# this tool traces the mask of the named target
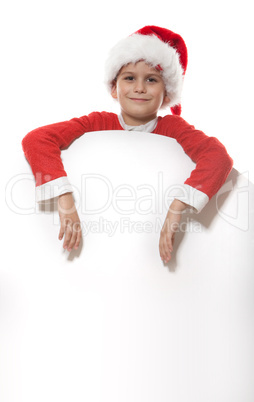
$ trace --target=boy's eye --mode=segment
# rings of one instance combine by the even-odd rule
[[[134,80],[134,77],[132,76],[127,76],[126,75],[125,80],[129,80],[130,81]]]
[[[151,77],[150,77],[146,80],[149,82],[157,82],[157,80],[155,78]]]

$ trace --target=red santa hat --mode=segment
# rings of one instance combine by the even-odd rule
[[[114,81],[122,67],[130,63],[134,63],[143,60],[155,67],[159,68],[164,81],[167,94],[170,100],[169,106],[173,114],[181,115],[181,96],[183,80],[187,65],[187,49],[184,41],[181,36],[167,29],[155,26],[145,26],[128,37],[123,39],[112,48],[107,59],[105,69],[105,81],[110,91]]]

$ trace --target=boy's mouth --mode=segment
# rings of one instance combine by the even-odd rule
[[[129,98],[133,101],[138,102],[145,102],[149,100],[150,99],[140,98]]]

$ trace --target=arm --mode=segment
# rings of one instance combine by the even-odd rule
[[[45,200],[59,196],[58,201],[58,209],[61,227],[60,226],[59,241],[65,236],[63,244],[64,249],[71,251],[73,247],[77,249],[81,240],[81,231],[79,218],[71,192],[72,188],[68,181],[61,158],[61,150],[67,147],[73,141],[90,128],[85,118],[81,118],[42,127],[32,131],[23,139],[22,144],[25,155],[32,169],[36,182],[36,195],[37,201]]]
[[[61,225],[59,236],[60,241],[65,236],[63,247],[69,251],[74,247],[76,249],[80,243],[81,235],[80,221],[75,206],[73,197],[71,193],[72,189],[67,177],[61,158],[61,150],[67,147],[76,139],[86,132],[110,129],[121,129],[116,114],[104,112],[100,113],[94,112],[89,115],[42,127],[32,131],[26,135],[22,142],[23,149],[26,157],[30,165],[36,180],[36,195],[37,201],[43,201],[58,196],[58,208]]]
[[[72,120],[53,124],[38,128],[32,131],[25,136],[22,142],[22,146],[26,157],[30,165],[36,181],[36,189],[52,181],[56,185],[59,183],[55,180],[62,179],[62,184],[66,183],[65,179],[67,175],[65,171],[61,158],[61,150],[67,147],[77,138],[90,129],[89,121],[85,115],[83,118],[73,119]],[[41,198],[43,200],[51,198],[49,193],[49,197]]]
[[[74,140],[78,138],[86,132],[105,130],[117,130],[122,129],[119,123],[117,116],[113,113],[101,112],[93,112],[87,116],[45,126],[32,131],[25,136],[22,142],[23,149],[26,157],[30,165],[36,181],[36,195],[37,201],[41,201],[56,197],[64,193],[71,192],[72,189],[67,177],[61,158],[61,151],[69,146]]]
[[[161,232],[159,246],[160,253],[162,260],[166,263],[170,261],[173,248],[174,236],[179,227],[182,213],[187,207],[193,207],[196,212],[200,212],[206,204],[216,193],[224,183],[232,168],[233,162],[225,148],[216,138],[206,136],[202,131],[196,130],[181,118],[176,116],[167,116],[165,120],[167,120],[167,125],[159,129],[164,129],[163,134],[175,138],[182,147],[188,156],[196,163],[196,167],[191,173],[190,177],[185,181],[181,196],[176,198],[171,204]]]
[[[179,196],[178,199],[194,208],[196,212],[200,212],[206,204],[217,192],[224,183],[232,168],[233,162],[223,145],[214,137],[210,137],[206,135],[201,131],[196,129],[179,116],[173,116],[169,115],[161,119],[156,129],[156,133],[165,135],[175,139],[180,144],[187,155],[196,163],[196,167],[191,173],[190,177],[186,180],[183,186],[183,190]]]

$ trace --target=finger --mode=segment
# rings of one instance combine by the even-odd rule
[[[59,236],[59,240],[62,240],[64,235],[65,234],[68,223],[68,220],[66,219],[60,218],[60,227]]]
[[[76,249],[78,248],[81,240],[82,235],[80,223],[79,221],[74,223],[72,228],[73,232],[72,237],[70,241],[68,251],[72,251],[70,250],[74,247]]]
[[[75,222],[72,226],[72,235],[69,242],[68,247],[68,251],[70,251],[74,248],[72,247],[78,248],[81,238],[81,229],[80,222]]]
[[[163,262],[164,261],[166,260],[166,254],[165,249],[166,251],[165,244],[165,235],[161,233],[159,245],[160,256]]]
[[[81,227],[80,229],[77,233],[77,237],[76,242],[74,248],[77,249],[78,249],[79,246],[81,241],[82,235]]]
[[[167,235],[163,235],[161,239],[160,246],[160,254],[162,259],[165,263],[169,262],[171,258],[171,254],[173,250],[173,247],[171,241],[171,237]]]
[[[58,240],[62,240],[65,232],[65,228],[61,223],[61,225],[58,238],[60,239]]]
[[[172,238],[172,234],[167,234],[166,237],[165,242],[165,246],[166,250],[172,252],[173,250]]]
[[[172,255],[173,250],[173,246],[172,237],[169,242],[167,244],[167,248],[166,252],[167,256],[167,259],[170,260]]]
[[[71,242],[72,234],[72,229],[70,225],[69,224],[66,228],[65,232],[65,236],[63,246],[64,249],[67,249],[69,246],[70,240]]]
[[[75,244],[76,243],[77,233],[73,232],[72,231],[72,235],[69,242],[67,249],[69,251],[71,251]]]
[[[159,251],[161,259],[163,260],[164,256],[164,252],[163,241],[163,237],[161,233],[159,243]]]
[[[172,252],[168,249],[167,248],[164,252],[164,256],[163,261],[166,263],[170,261],[172,256],[171,253]]]

